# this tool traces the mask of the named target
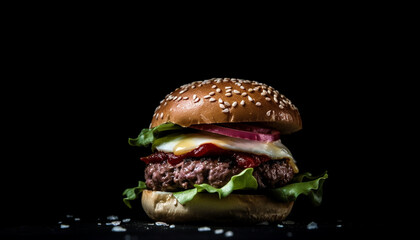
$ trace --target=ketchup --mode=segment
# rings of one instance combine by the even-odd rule
[[[176,155],[172,153],[157,152],[145,157],[139,159],[147,164],[152,163],[158,163],[167,160],[171,165],[175,165],[181,162],[186,158],[200,157],[209,156],[223,156],[230,157],[235,160],[239,167],[246,168],[253,168],[258,166],[261,164],[271,159],[265,155],[257,155],[248,153],[238,152],[227,150],[220,148],[215,145],[210,143],[206,143],[201,145],[197,148],[187,153],[180,155]]]

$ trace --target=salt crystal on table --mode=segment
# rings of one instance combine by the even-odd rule
[[[216,234],[221,234],[225,231],[222,229],[217,229],[213,232]]]
[[[224,236],[227,237],[233,237],[234,233],[232,231],[228,231],[226,232],[225,232]]]
[[[108,216],[107,215],[107,220],[113,221],[114,220],[118,220],[118,216],[112,215]]]
[[[111,224],[115,226],[117,226],[121,224],[121,221],[112,221]]]
[[[158,226],[168,226],[170,225],[164,222],[155,222],[155,225]]]
[[[211,228],[206,226],[198,228],[199,233],[200,232],[207,231],[211,231]]]
[[[312,221],[313,222],[311,222],[307,225],[307,229],[309,230],[318,229],[318,227],[317,223]]]
[[[114,226],[111,231],[114,232],[125,232],[127,229],[120,226]]]
[[[66,229],[70,227],[70,225],[65,224],[61,224],[60,227],[62,229]]]

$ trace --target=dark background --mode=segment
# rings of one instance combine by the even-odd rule
[[[329,178],[325,183],[323,204],[315,209],[304,198],[297,200],[290,219],[319,219],[325,221],[343,220],[349,222],[381,225],[395,219],[389,209],[402,199],[397,189],[403,178],[403,166],[396,161],[400,151],[393,135],[399,129],[409,129],[395,117],[402,110],[400,87],[410,88],[401,76],[407,66],[398,62],[399,51],[387,47],[392,43],[386,40],[387,33],[381,29],[366,29],[338,28],[334,25],[303,25],[299,31],[293,30],[281,34],[275,28],[254,26],[252,33],[248,28],[238,29],[236,24],[230,25],[230,30],[218,32],[208,26],[192,27],[184,32],[170,23],[151,28],[143,24],[140,32],[118,25],[88,25],[80,29],[72,29],[70,23],[63,23],[60,27],[47,25],[41,28],[27,23],[23,36],[15,39],[15,52],[10,59],[12,76],[2,89],[5,95],[5,140],[3,163],[7,163],[2,178],[2,211],[5,224],[17,225],[39,223],[55,223],[67,214],[93,219],[112,214],[143,217],[138,205],[131,211],[123,204],[121,194],[125,188],[135,186],[138,180],[142,180],[144,164],[138,158],[150,153],[148,149],[130,147],[127,142],[128,137],[136,137],[142,128],[148,128],[154,109],[166,94],[185,83],[217,77],[231,77],[254,80],[271,85],[289,98],[300,110],[304,130],[282,138],[283,142],[292,152],[301,171],[309,171],[317,175],[328,169]]]

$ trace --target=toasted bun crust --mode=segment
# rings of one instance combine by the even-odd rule
[[[283,134],[287,134],[300,130],[302,126],[301,118],[298,109],[282,94],[270,86],[253,81],[231,78],[214,78],[204,81],[198,81],[186,84],[176,89],[165,97],[155,111],[150,127],[154,127],[167,122],[171,122],[186,127],[196,124],[226,123],[249,122],[264,122],[277,129]]]
[[[219,199],[217,194],[201,193],[197,194],[193,200],[181,205],[171,193],[158,191],[144,190],[142,193],[142,206],[148,216],[155,221],[162,221],[170,223],[183,222],[217,222],[246,223],[256,223],[266,221],[271,222],[275,222],[283,220],[288,216],[293,206],[294,202],[285,203],[277,202],[264,195],[255,195],[231,194],[225,198]]]

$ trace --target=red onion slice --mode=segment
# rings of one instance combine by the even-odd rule
[[[251,125],[245,124],[236,124],[234,128],[223,125],[223,126],[212,124],[201,124],[197,125],[193,125],[189,127],[192,128],[231,137],[251,140],[267,142],[277,141],[280,137],[280,132],[276,130],[265,128],[258,126]]]

